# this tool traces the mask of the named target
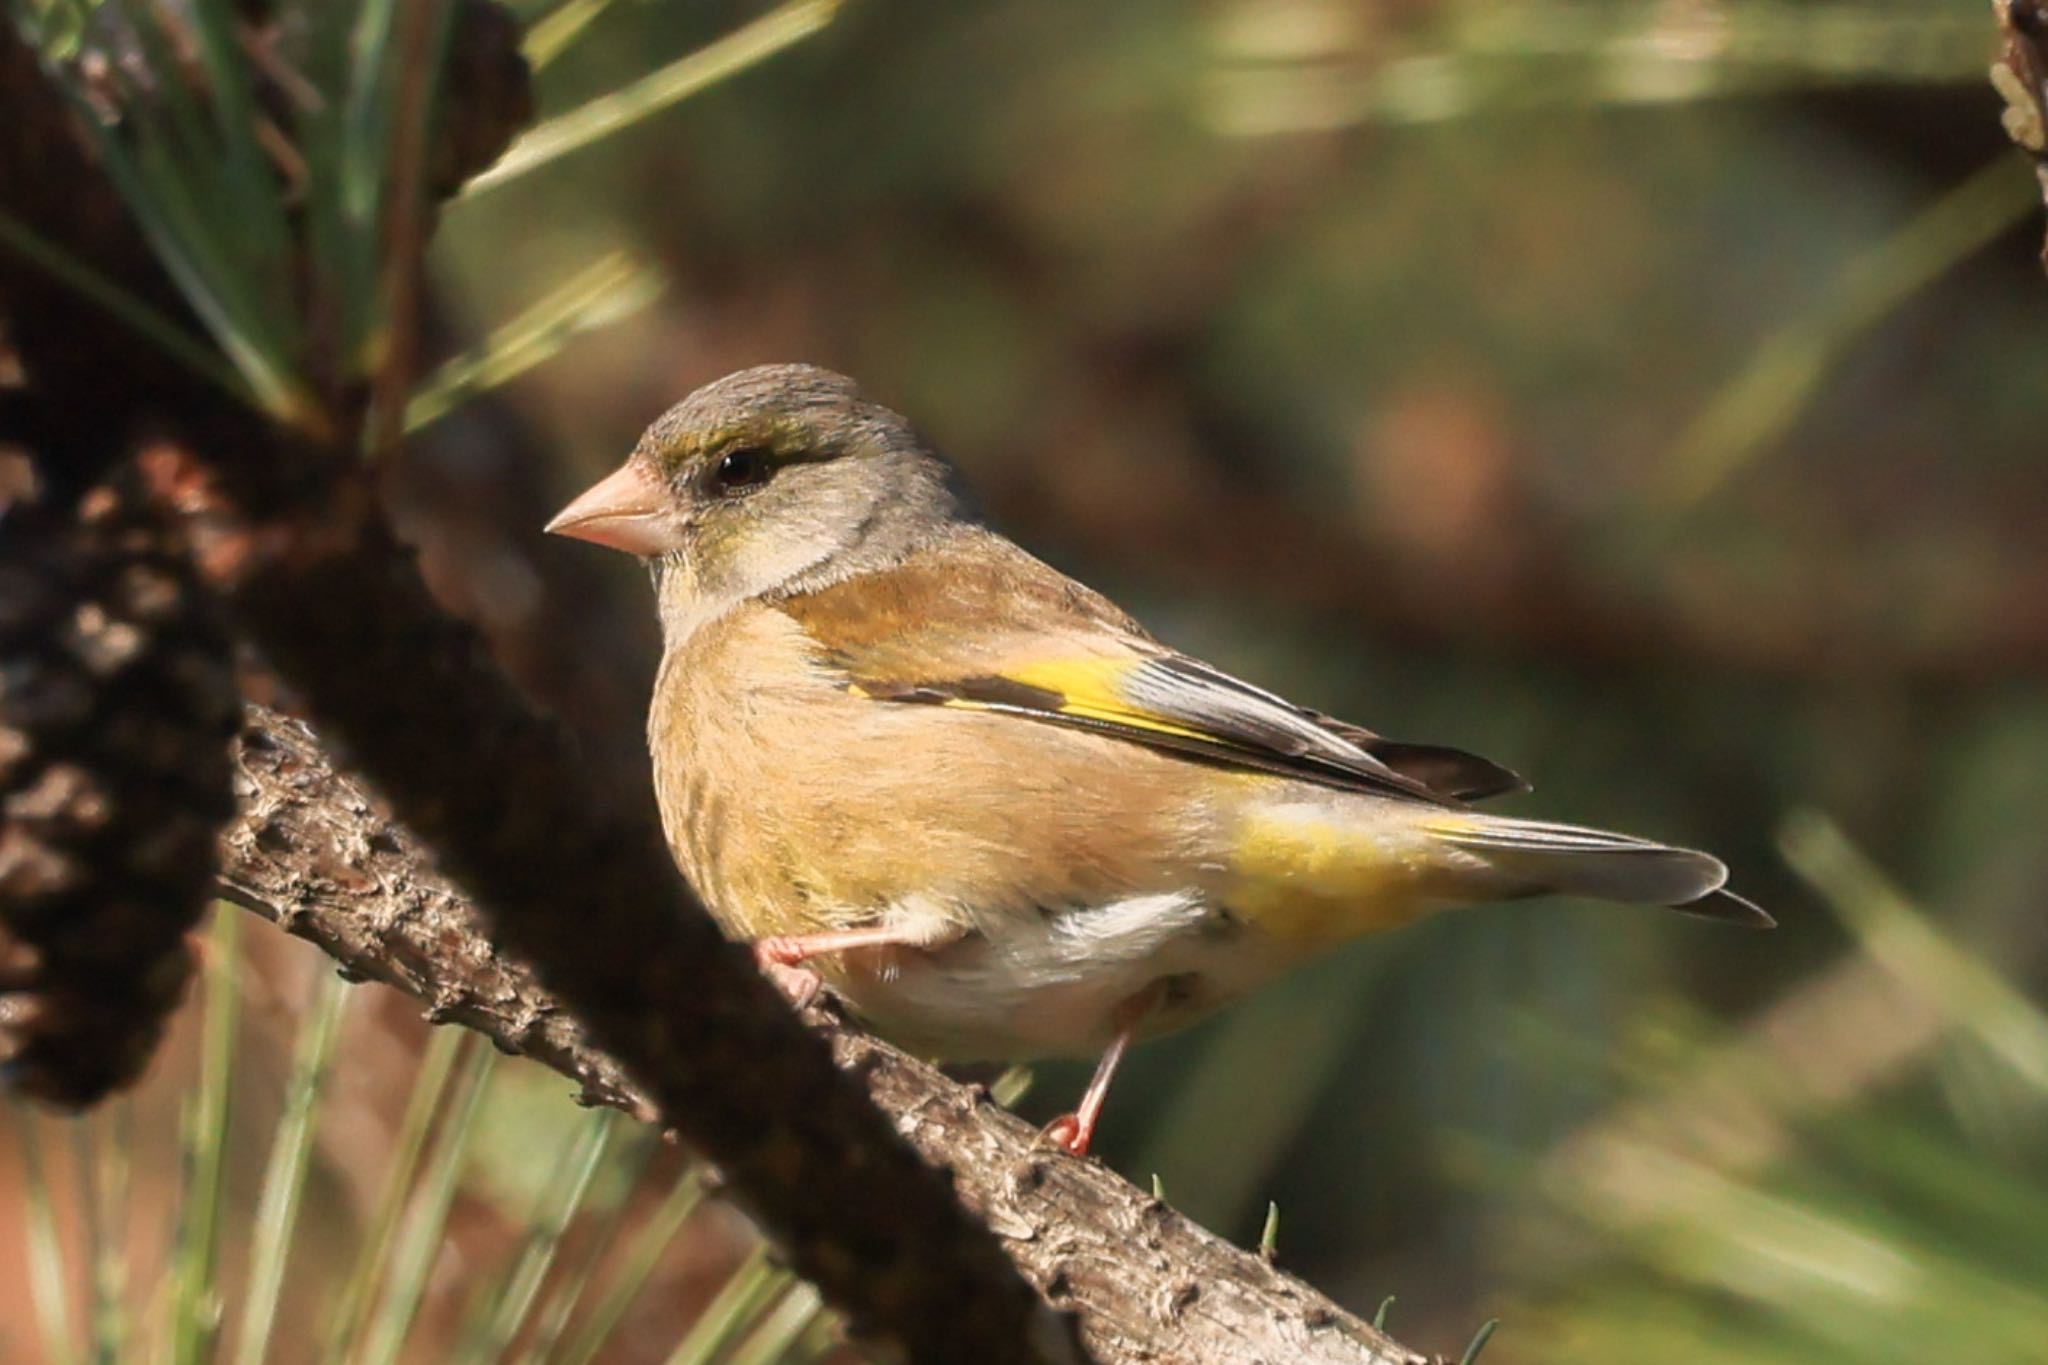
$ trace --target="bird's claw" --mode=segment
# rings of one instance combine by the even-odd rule
[[[758,967],[790,1002],[793,1008],[801,1011],[815,1001],[822,987],[822,977],[814,970],[801,964],[801,957],[793,954],[794,940],[783,938],[770,938],[757,941],[753,946],[754,956]]]
[[[1068,1114],[1054,1119],[1041,1130],[1039,1138],[1072,1156],[1085,1157],[1089,1151],[1093,1135],[1076,1114]]]

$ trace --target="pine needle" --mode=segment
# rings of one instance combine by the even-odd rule
[[[168,358],[251,406],[256,406],[255,396],[239,373],[225,363],[217,350],[118,286],[84,262],[41,237],[8,213],[0,210],[0,244],[22,257],[119,321],[162,352]]]
[[[429,1138],[435,1116],[442,1110],[457,1060],[484,1046],[475,1035],[451,1026],[432,1031],[393,1145],[393,1168],[386,1178],[369,1227],[333,1313],[322,1360],[337,1363],[352,1360],[373,1304],[373,1292],[391,1256],[396,1230]]]
[[[623,130],[754,65],[822,29],[835,15],[841,0],[790,0],[732,33],[630,84],[538,125],[519,140],[495,166],[467,183],[465,198],[472,198],[514,180],[567,154]]]
[[[606,1108],[591,1115],[575,1134],[557,1164],[557,1178],[538,1200],[517,1258],[476,1330],[454,1353],[453,1359],[461,1365],[484,1365],[503,1356],[523,1325],[570,1223],[579,1211],[611,1142],[619,1113]]]
[[[259,156],[250,154],[260,116],[246,82],[236,75],[208,90],[211,119],[185,75],[169,24],[187,25],[192,47],[204,52],[238,47],[238,20],[225,0],[204,0],[179,17],[143,0],[119,0],[118,5],[158,79],[147,93],[129,85],[125,119],[110,126],[71,80],[64,87],[80,117],[92,131],[102,163],[161,262],[265,410],[290,425],[319,426],[326,419],[298,372],[293,294],[288,286],[289,234],[276,178]],[[110,68],[118,79],[124,68],[116,62]]]
[[[2048,1014],[1978,957],[1959,949],[1826,816],[1805,811],[1788,819],[1780,836],[1780,846],[1793,869],[1828,901],[1868,954],[1910,988],[1926,996],[2037,1089],[2048,1093]]]
[[[1699,504],[1782,440],[1812,401],[1845,351],[1862,335],[1956,265],[2039,206],[2038,187],[2014,172],[2009,159],[2002,155],[1934,200],[1893,232],[1853,257],[1811,309],[1762,340],[1741,370],[1725,384],[1679,438],[1667,460],[1664,502],[1679,513]]]
[[[472,1046],[455,1080],[453,1110],[422,1176],[413,1208],[397,1233],[389,1282],[360,1359],[370,1365],[395,1365],[422,1302],[434,1262],[444,1240],[448,1214],[453,1203],[486,1083],[497,1054],[487,1046]],[[475,1043],[474,1034],[464,1041]]]
[[[175,1365],[196,1365],[213,1359],[221,1312],[218,1281],[220,1229],[227,1199],[226,1176],[231,1098],[239,1049],[235,1046],[239,1013],[238,974],[243,914],[238,908],[216,904],[204,962],[204,1006],[199,1079],[185,1113],[182,1197],[172,1264],[172,1310],[168,1359]]]
[[[785,1365],[796,1356],[798,1344],[822,1318],[823,1301],[814,1287],[802,1281],[796,1281],[772,1311],[765,1316],[757,1330],[735,1350],[728,1365]]]
[[[617,1278],[609,1285],[594,1310],[567,1347],[556,1365],[588,1365],[622,1322],[630,1306],[644,1288],[664,1254],[705,1195],[702,1171],[695,1167],[683,1175],[665,1201],[636,1236]]]
[[[540,1365],[554,1356],[577,1306],[583,1301],[608,1251],[621,1243],[623,1227],[635,1203],[633,1196],[652,1152],[651,1144],[637,1143],[621,1176],[622,1193],[588,1237],[571,1267],[560,1277],[550,1300],[539,1315],[537,1326],[521,1357],[526,1365]]]
[[[290,1244],[309,1166],[315,1133],[314,1112],[330,1072],[347,998],[346,985],[336,973],[323,970],[319,973],[311,1009],[300,1030],[283,1109],[277,1124],[255,1218],[255,1230],[235,1359],[238,1365],[261,1365],[269,1350]]]
[[[724,1348],[759,1321],[767,1307],[792,1279],[788,1272],[771,1264],[767,1244],[760,1243],[751,1251],[716,1294],[670,1356],[666,1365],[708,1365]]]
[[[1036,1077],[1032,1068],[1023,1064],[1015,1064],[1004,1070],[990,1086],[990,1095],[996,1104],[1007,1109],[1014,1108],[1032,1088]]]
[[[623,252],[612,252],[582,270],[491,333],[480,346],[445,363],[413,396],[406,410],[405,430],[412,433],[441,418],[468,400],[508,382],[554,357],[578,336],[632,316],[661,296],[667,280],[658,267],[635,260]]]
[[[94,1306],[91,1322],[92,1354],[106,1365],[119,1365],[128,1359],[132,1332],[127,1295],[132,1280],[128,1236],[134,1150],[133,1095],[125,1095],[103,1108],[89,1123],[91,1164],[85,1189],[85,1204],[93,1226],[96,1251],[92,1265]]]
[[[532,71],[537,75],[578,38],[591,23],[610,7],[611,0],[567,0],[548,14],[530,25],[521,50]]]
[[[31,1292],[46,1357],[55,1365],[70,1365],[79,1358],[71,1323],[72,1311],[67,1284],[64,1253],[55,1220],[50,1179],[40,1131],[41,1119],[24,1103],[13,1106],[25,1170],[25,1190],[27,1206],[26,1232]]]

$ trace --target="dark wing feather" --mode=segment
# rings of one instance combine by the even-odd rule
[[[1516,772],[1481,756],[1452,747],[1393,740],[1316,712],[1312,713],[1320,723],[1367,751],[1396,771],[1444,795],[1468,802],[1531,791],[1531,785]]]
[[[993,675],[902,684],[860,680],[861,691],[881,699],[944,704],[994,711],[1101,733],[1191,757],[1379,795],[1397,795],[1434,804],[1456,804],[1457,797],[1407,775],[1355,743],[1316,722],[1314,715],[1186,656],[1162,654],[1121,659],[1095,659],[1067,668],[1021,670],[1027,677]],[[1049,685],[1051,678],[1064,678],[1064,685]]]
[[[921,552],[898,567],[778,602],[855,690],[879,700],[981,709],[1112,735],[1157,749],[1335,787],[1446,805],[1523,787],[1518,778],[1499,766],[1456,750],[1396,742],[1329,718],[1160,645],[1106,600],[990,534],[973,532]]]

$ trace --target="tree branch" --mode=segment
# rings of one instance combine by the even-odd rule
[[[959,1197],[1001,1237],[1009,1254],[1049,1303],[1078,1311],[1084,1343],[1105,1364],[1170,1361],[1199,1365],[1422,1365],[1428,1358],[1406,1350],[1299,1282],[1193,1224],[1097,1163],[1069,1158],[1039,1144],[1035,1130],[993,1104],[979,1087],[962,1086],[815,1007],[810,1014],[840,1065],[855,1075],[925,1159],[950,1171]],[[648,1119],[657,1109],[523,967],[496,954],[473,907],[428,866],[414,837],[381,813],[361,787],[332,768],[306,726],[252,706],[236,754],[241,812],[224,835],[224,893],[331,954],[351,976],[385,982],[426,1003],[428,1019],[470,1027],[576,1081],[582,1102],[609,1104]]]
[[[2048,203],[2048,0],[1997,0],[1996,11],[2004,44],[1998,60],[1991,69],[1991,82],[2007,103],[2001,122],[2011,140],[2035,159],[2037,176],[2042,186],[2044,203]],[[2048,265],[2048,246],[2044,246],[2043,261]]]
[[[0,297],[38,398],[52,417],[35,451],[46,474],[85,474],[83,434],[118,450],[138,428],[169,432],[141,460],[162,500],[187,512],[207,579],[233,607],[239,624],[419,839],[417,844],[323,762],[306,734],[263,717],[236,751],[246,810],[227,838],[235,895],[326,947],[352,971],[409,989],[438,1017],[465,1022],[578,1078],[587,1097],[662,1118],[714,1163],[794,1265],[863,1331],[915,1361],[1038,1361],[1072,1355],[1052,1306],[1081,1308],[1086,1339],[1106,1360],[1404,1365],[1420,1362],[1289,1278],[1194,1227],[1100,1168],[1039,1149],[1030,1130],[979,1097],[849,1029],[808,1032],[702,911],[676,872],[643,796],[604,792],[560,728],[531,709],[492,662],[477,632],[436,608],[408,549],[394,537],[352,442],[357,413],[340,412],[327,440],[284,429],[169,366],[120,326],[9,259],[0,262]],[[174,313],[178,297],[72,133],[61,106],[9,25],[0,27],[0,199],[38,234],[80,248],[120,287]],[[951,1164],[960,1195],[995,1228],[977,1225],[918,1154]],[[447,876],[425,871],[428,847]]]
[[[560,727],[531,708],[494,664],[475,629],[441,611],[379,509],[374,483],[353,441],[357,414],[340,412],[325,440],[283,427],[174,367],[107,315],[58,290],[14,255],[0,253],[0,303],[30,383],[52,418],[34,454],[45,478],[79,482],[140,428],[172,431],[142,461],[162,499],[190,514],[200,566],[253,641],[482,908],[491,944],[533,962],[537,977],[645,1090],[655,1108],[726,1172],[733,1191],[802,1273],[863,1332],[915,1362],[1046,1362],[1076,1358],[1068,1323],[1045,1308],[988,1230],[976,1223],[758,975],[744,951],[724,941],[677,873],[646,802],[609,801]],[[178,310],[177,294],[73,130],[63,103],[10,21],[0,24],[0,202],[34,233],[94,260],[119,289]]]

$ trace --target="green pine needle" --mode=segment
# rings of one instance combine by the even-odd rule
[[[358,8],[353,29],[347,32],[344,87],[337,105],[337,119],[324,130],[332,145],[328,164],[334,179],[332,196],[324,199],[323,212],[332,219],[324,238],[335,255],[329,269],[343,366],[360,372],[372,369],[379,321],[375,307],[380,299],[382,233],[392,132],[390,114],[396,87],[396,0],[367,0]]]
[[[219,352],[111,281],[83,261],[42,238],[14,217],[0,210],[0,247],[8,248],[113,317],[177,363],[244,402],[255,406],[254,394],[238,372],[223,361]]]
[[[574,1132],[556,1167],[556,1178],[537,1200],[519,1253],[475,1331],[458,1347],[452,1358],[463,1365],[482,1365],[502,1358],[525,1322],[569,1225],[581,1208],[612,1140],[619,1115],[616,1110],[605,1109],[595,1112]]]
[[[538,1316],[537,1326],[521,1357],[525,1365],[539,1365],[553,1357],[575,1311],[588,1294],[607,1251],[621,1243],[624,1226],[637,1201],[632,1197],[654,1149],[649,1143],[635,1143],[617,1182],[622,1192],[587,1239],[574,1263],[560,1278],[549,1301]]]
[[[435,1116],[441,1112],[457,1060],[484,1046],[474,1034],[450,1026],[432,1031],[393,1145],[393,1168],[387,1176],[367,1232],[331,1318],[321,1359],[335,1363],[352,1360],[373,1304],[373,1291],[390,1259],[401,1214],[427,1146]]]
[[[204,966],[204,1001],[199,1079],[186,1108],[180,1208],[171,1268],[171,1320],[168,1359],[175,1365],[196,1365],[213,1360],[221,1313],[218,1279],[220,1229],[225,1208],[230,1106],[240,1049],[235,1046],[239,1013],[238,973],[243,913],[237,908],[217,903],[213,913]]]
[[[73,1333],[64,1251],[55,1220],[51,1186],[40,1131],[41,1119],[25,1104],[16,1103],[14,1109],[25,1169],[25,1190],[27,1206],[27,1243],[31,1292],[45,1354],[52,1365],[72,1365],[79,1357]]]
[[[279,1117],[255,1217],[255,1228],[235,1359],[238,1365],[261,1365],[269,1351],[288,1256],[315,1138],[314,1113],[328,1078],[348,994],[345,984],[335,972],[319,971],[311,1008],[300,1030],[282,1112]]]
[[[82,1257],[88,1273],[87,1356],[95,1365],[119,1365],[123,1358],[121,1232],[112,1222],[106,1170],[102,1161],[97,1120],[82,1116],[69,1123],[73,1174],[78,1190],[78,1222],[83,1239]]]
[[[2048,1092],[2048,1014],[1983,960],[1956,947],[1825,815],[1802,811],[1785,820],[1779,843],[1794,871],[1824,896],[1870,957],[1939,1006],[2038,1091]]]
[[[207,0],[176,19],[145,0],[116,0],[157,79],[148,91],[129,85],[122,122],[108,125],[73,81],[65,86],[82,119],[92,131],[101,160],[162,263],[264,408],[281,421],[308,426],[322,419],[299,371],[295,303],[289,275],[289,231],[276,176],[260,156],[250,154],[261,118],[247,85],[237,77],[208,90],[211,118],[188,79],[178,53],[189,49],[239,51],[238,22],[226,0]]]
[[[471,1034],[464,1041],[471,1044],[455,1078],[451,1113],[422,1174],[412,1208],[397,1233],[388,1283],[379,1309],[372,1321],[360,1360],[370,1365],[395,1365],[424,1298],[433,1264],[446,1233],[447,1218],[454,1200],[483,1093],[497,1053]]]
[[[1492,1338],[1499,1324],[1499,1319],[1490,1319],[1481,1325],[1471,1340],[1461,1357],[1460,1365],[1476,1365],[1481,1353]]]
[[[753,66],[827,26],[839,8],[840,0],[790,0],[737,30],[629,84],[537,126],[520,139],[496,165],[469,182],[464,195],[470,198],[501,186],[559,158],[627,128]]]
[[[667,280],[658,267],[637,261],[622,252],[612,252],[583,269],[492,332],[477,348],[444,364],[411,399],[404,420],[408,433],[425,427],[468,400],[508,382],[558,354],[573,338],[636,314],[661,296]]]
[[[1242,20],[1222,26],[1225,81],[1216,82],[1207,114],[1222,131],[1238,135],[1267,135],[1358,124],[1419,125],[1556,107],[1666,107],[1695,101],[1880,83],[1949,84],[1981,72],[1986,40],[1981,22],[1967,12],[1929,5],[1911,18],[1883,5],[1752,1],[1714,6],[1711,40],[1696,10],[1651,5],[1530,3],[1455,7],[1430,49],[1373,60],[1342,39],[1326,44],[1277,35],[1287,19],[1251,5]]]
[[[128,1094],[102,1109],[86,1126],[91,1140],[86,1145],[90,1163],[83,1189],[84,1203],[96,1250],[91,1263],[94,1305],[91,1320],[91,1347],[93,1358],[104,1365],[118,1365],[128,1359],[132,1332],[127,1294],[132,1280],[128,1236],[134,1145],[133,1100]]]
[[[2040,206],[2039,188],[2000,155],[1938,197],[1890,234],[1855,254],[1811,306],[1750,349],[1748,362],[1726,382],[1681,435],[1666,462],[1665,501],[1677,512],[1696,506],[1780,442],[1807,408],[1845,352],[1867,331],[1974,252]]]
[[[586,28],[610,6],[611,0],[567,0],[554,10],[531,24],[520,51],[536,75],[543,70],[582,34]]]
[[[1389,1295],[1384,1298],[1374,1315],[1372,1322],[1374,1329],[1382,1332],[1386,1331],[1392,1307],[1396,1302],[1396,1295]]]
[[[770,1304],[793,1279],[790,1273],[771,1264],[767,1245],[761,1242],[750,1252],[692,1325],[668,1360],[666,1365],[707,1365],[741,1335],[763,1321]]]
[[[1035,1081],[1034,1071],[1028,1065],[1016,1064],[1005,1069],[990,1086],[990,1095],[996,1104],[1006,1109],[1013,1108],[1027,1095]]]
[[[390,220],[416,199],[392,184],[395,146],[418,127],[400,113],[428,106],[435,94],[454,6],[443,0],[410,29],[398,17],[419,14],[390,0],[368,0],[349,14],[318,6],[308,20],[302,73],[319,93],[293,112],[298,159],[295,203],[264,142],[270,118],[258,104],[243,46],[242,21],[233,0],[196,0],[179,8],[143,0],[108,0],[132,30],[151,79],[138,82],[121,62],[108,65],[124,113],[116,125],[103,118],[76,77],[64,81],[67,95],[94,139],[104,168],[164,267],[227,361],[101,288],[88,293],[168,351],[216,379],[233,374],[232,388],[281,423],[327,436],[332,422],[321,395],[346,389],[377,370],[387,352],[387,288],[396,253],[417,250],[417,234]],[[16,250],[35,250],[16,232],[0,234]],[[293,216],[304,226],[301,250]],[[88,287],[75,269],[65,277]]]
[[[694,1168],[683,1175],[665,1201],[641,1229],[626,1253],[622,1269],[607,1289],[555,1365],[588,1365],[617,1329],[631,1305],[645,1287],[664,1254],[705,1195],[702,1172]]]
[[[1276,1259],[1280,1221],[1280,1215],[1276,1201],[1269,1201],[1268,1207],[1259,1242],[1259,1254],[1269,1265]]]
[[[760,1326],[731,1356],[729,1365],[785,1365],[801,1357],[799,1344],[823,1317],[823,1302],[815,1287],[799,1281],[793,1284],[772,1311],[765,1316]]]

